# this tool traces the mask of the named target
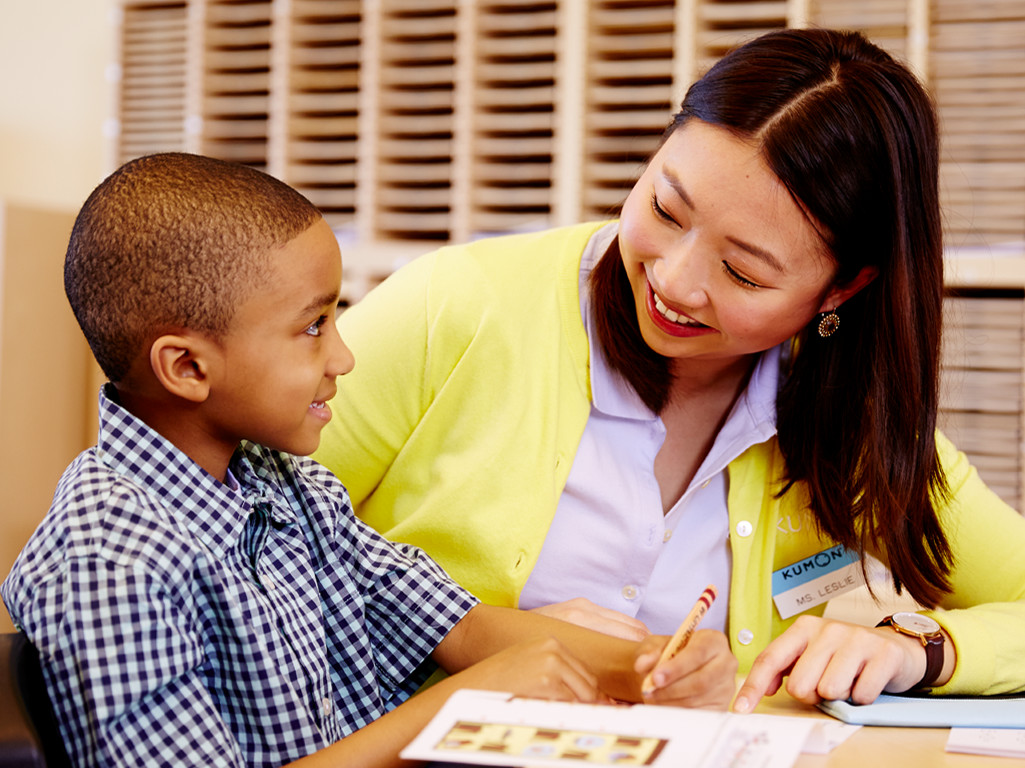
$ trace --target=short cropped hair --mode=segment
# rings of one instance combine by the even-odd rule
[[[131,160],[108,177],[92,192],[79,213],[71,233],[64,269],[65,290],[73,311],[99,365],[112,383],[124,379],[137,356],[148,352],[148,345],[162,333],[191,330],[209,333],[215,340],[224,337],[239,306],[262,282],[270,251],[292,240],[321,218],[319,210],[307,199],[283,182],[252,168],[207,157],[183,153],[162,153]]]

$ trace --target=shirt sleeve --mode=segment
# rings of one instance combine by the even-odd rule
[[[202,680],[203,650],[197,634],[190,625],[194,614],[168,581],[136,567],[113,564],[98,558],[86,557],[70,561],[61,598],[44,586],[37,607],[42,613],[62,612],[59,627],[41,651],[45,674],[65,740],[82,764],[113,766],[166,765],[189,766],[243,766],[241,751]],[[51,597],[61,605],[47,605]]]
[[[1025,690],[1025,556],[1025,519],[986,486],[963,453],[958,452],[944,436],[937,435],[937,445],[947,478],[950,494],[948,502],[941,510],[941,520],[953,550],[955,564],[951,577],[953,589],[944,601],[941,610],[930,613],[951,636],[957,656],[957,664],[953,675],[946,685],[935,689],[935,693],[994,694]]]

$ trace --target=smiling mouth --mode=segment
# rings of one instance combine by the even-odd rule
[[[657,293],[652,289],[652,294],[656,310],[663,318],[672,323],[682,327],[693,328],[706,328],[707,326],[682,315],[671,309],[664,303]]]

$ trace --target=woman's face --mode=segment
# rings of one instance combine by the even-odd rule
[[[764,162],[756,144],[738,138],[725,129],[692,119],[666,140],[632,190],[622,211],[619,235],[620,252],[633,290],[642,337],[654,351],[673,359],[702,360],[726,364],[777,345],[805,327],[817,313],[833,309],[850,293],[832,287],[836,266],[810,221]]]

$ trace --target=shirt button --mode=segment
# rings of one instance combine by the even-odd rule
[[[638,591],[636,587],[632,585],[628,585],[622,588],[622,595],[625,599],[630,600],[635,600],[638,594]]]
[[[711,480],[710,478],[702,483],[700,487],[703,489],[708,487],[707,486],[710,484]]]
[[[264,586],[268,591],[273,591],[276,587],[275,581],[266,578],[263,582]]]
[[[668,542],[672,538],[673,532],[672,530],[666,530],[664,533],[663,537],[663,541],[664,543]]]
[[[739,521],[736,527],[736,532],[739,536],[744,537],[751,535],[753,528],[752,524],[748,521]]]
[[[753,641],[754,637],[754,633],[749,629],[744,628],[739,631],[737,637],[738,642],[743,645],[749,645]]]
[[[332,709],[332,700],[328,697],[322,698],[321,704],[322,712],[324,716],[330,716]]]

